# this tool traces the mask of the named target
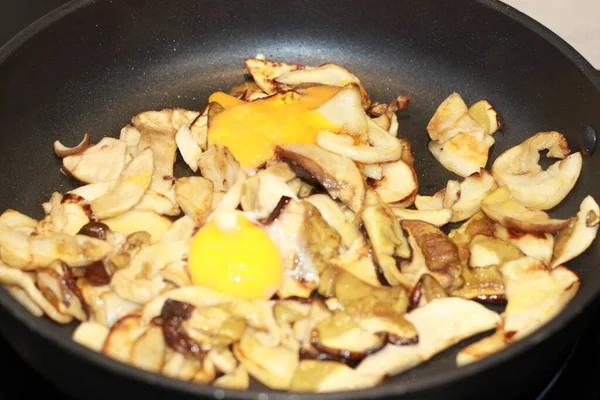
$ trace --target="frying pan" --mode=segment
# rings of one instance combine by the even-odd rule
[[[329,60],[345,66],[359,76],[374,100],[387,101],[401,94],[412,96],[411,105],[400,115],[400,135],[412,141],[422,194],[431,194],[455,177],[436,162],[427,150],[428,138],[424,128],[441,100],[456,90],[470,103],[488,97],[506,121],[506,131],[497,133],[490,159],[535,133],[555,129],[565,134],[573,150],[585,152],[582,175],[572,193],[552,214],[558,217],[573,216],[587,193],[600,200],[600,155],[594,152],[594,128],[600,129],[600,85],[591,66],[563,40],[529,18],[498,1],[393,0],[301,0],[293,1],[193,0],[154,1],[144,0],[74,0],[33,24],[0,50],[0,189],[0,209],[13,208],[40,219],[43,215],[40,205],[54,191],[66,192],[75,184],[58,172],[59,164],[50,147],[56,138],[75,144],[87,130],[97,142],[104,135],[115,135],[131,116],[145,110],[179,107],[200,110],[211,92],[228,88],[244,79],[243,59],[261,53],[272,59],[317,65]],[[503,351],[480,362],[458,369],[453,364],[460,345],[441,353],[427,363],[365,391],[319,395],[293,395],[269,390],[255,383],[247,392],[225,391],[146,373],[94,353],[71,341],[72,326],[62,326],[32,316],[4,291],[0,289],[0,332],[31,366],[73,396],[88,399],[125,398],[158,399],[220,398],[291,399],[330,399],[387,398],[418,399],[519,398],[557,367],[596,309],[600,292],[599,243],[569,265],[583,280],[578,294],[562,313],[541,329]]]

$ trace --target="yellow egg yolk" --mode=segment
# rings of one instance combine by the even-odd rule
[[[319,131],[323,129],[336,130],[335,126],[326,120],[316,109],[336,94],[340,88],[331,86],[315,86],[304,89],[302,96],[295,92],[288,92],[249,102],[245,102],[222,92],[217,92],[210,96],[209,102],[217,102],[226,109],[215,116],[209,125],[208,138],[208,143],[227,147],[235,158],[245,167],[255,168],[265,161],[273,157],[275,147],[279,145],[292,144],[308,144],[315,143]]]
[[[229,295],[246,299],[268,299],[272,297],[282,284],[283,276],[283,268],[281,258],[277,248],[274,243],[263,229],[249,220],[238,210],[219,213],[199,230],[192,241],[188,262],[188,268],[194,285],[205,286]]]

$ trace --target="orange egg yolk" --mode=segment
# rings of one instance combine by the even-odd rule
[[[247,299],[268,299],[272,297],[282,284],[283,276],[283,268],[281,258],[276,246],[263,229],[249,220],[239,211],[220,212],[199,230],[192,241],[188,262],[188,267],[193,284],[207,287],[232,296]]]
[[[245,102],[222,92],[217,92],[210,96],[209,102],[217,102],[226,109],[215,116],[211,121],[208,134],[208,143],[227,147],[235,158],[245,167],[254,168],[273,157],[275,147],[279,145],[292,144],[314,144],[320,129],[335,130],[335,126],[326,120],[316,109],[336,94],[340,88],[331,86],[313,86],[305,89],[303,95],[293,92],[278,94],[250,102]]]

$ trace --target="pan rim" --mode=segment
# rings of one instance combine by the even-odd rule
[[[76,343],[69,337],[57,335],[40,328],[54,322],[37,318],[28,312],[5,291],[0,289],[0,306],[9,313],[19,322],[46,340],[54,343],[63,350],[111,372],[133,380],[175,391],[180,391],[192,394],[215,397],[215,393],[219,393],[218,398],[245,399],[256,398],[261,394],[268,393],[270,399],[311,400],[322,399],[328,400],[384,398],[434,389],[455,382],[474,377],[476,374],[508,361],[517,355],[526,352],[554,335],[588,310],[600,296],[600,291],[595,292],[591,290],[581,293],[558,315],[547,324],[530,335],[507,348],[480,361],[457,369],[452,369],[439,373],[434,380],[422,379],[355,391],[312,394],[291,393],[269,390],[262,391],[253,389],[244,391],[217,388],[210,386],[181,381],[158,374],[148,372],[112,359]],[[509,5],[498,0],[473,0],[509,18],[530,30],[556,48],[574,65],[578,68],[596,89],[600,93],[600,80],[594,67],[576,50],[562,38],[545,26]],[[30,39],[57,21],[82,8],[97,2],[99,0],[73,0],[40,18],[21,31],[0,48],[0,65]],[[600,271],[596,271],[589,281],[600,280]]]

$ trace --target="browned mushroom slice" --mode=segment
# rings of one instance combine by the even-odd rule
[[[289,388],[293,375],[299,362],[298,353],[284,346],[279,346],[272,348],[264,345],[256,339],[256,335],[257,331],[251,328],[247,328],[240,341],[233,345],[233,350],[236,357],[252,376],[271,389],[284,390]]]
[[[499,268],[502,274],[508,302],[505,312],[505,320],[504,329],[506,338],[517,340],[525,337],[545,324],[561,312],[576,294],[580,285],[580,281],[577,275],[561,265],[549,271],[542,262],[534,258],[525,257],[518,260],[505,263]]]
[[[554,248],[551,264],[551,268],[558,266],[571,260],[578,256],[587,250],[596,237],[598,230],[599,223],[600,209],[597,203],[591,196],[587,196],[582,202],[579,211],[574,219],[572,219],[568,227],[559,232]]]
[[[280,90],[282,85],[274,80],[287,72],[305,69],[305,66],[298,64],[277,62],[252,58],[245,59],[246,68],[259,88],[269,95],[274,94]]]
[[[505,331],[499,326],[496,331],[491,335],[484,338],[460,350],[457,355],[456,362],[457,366],[461,367],[473,363],[498,352],[507,346],[508,341],[505,337]]]
[[[51,268],[41,268],[36,271],[36,283],[41,292],[54,306],[61,313],[72,316],[79,321],[84,321],[88,319],[87,307],[83,300],[80,290],[77,287],[68,267],[63,267],[63,272],[62,274]]]
[[[541,132],[529,138],[519,145],[512,148],[497,157],[492,166],[492,173],[500,186],[506,186],[514,198],[526,207],[541,210],[549,210],[561,202],[573,188],[579,177],[582,166],[582,156],[579,152],[568,155],[570,150],[565,137],[557,132]],[[539,165],[540,157],[539,151],[548,149],[548,157],[564,159],[556,162],[546,169]]]
[[[102,348],[102,353],[112,358],[125,363],[130,362],[131,353],[132,349],[138,338],[142,336],[147,331],[148,327],[141,325],[139,315],[132,314],[125,317],[120,320],[111,328]]]
[[[177,216],[181,214],[181,210],[175,198],[174,188],[164,194],[151,190],[147,190],[139,203],[132,209],[136,210],[153,212],[158,214],[170,216]]]
[[[96,144],[79,154],[68,156],[63,159],[63,169],[80,182],[91,183],[117,179],[125,165],[125,158],[127,147],[126,142],[113,138],[105,137]]]
[[[423,274],[413,289],[410,295],[410,300],[412,308],[421,307],[430,302],[436,299],[448,297],[448,295],[444,289],[436,279],[429,274]]]
[[[375,386],[383,380],[384,374],[377,376],[363,376],[345,364],[333,361],[309,360],[301,360],[294,374],[289,389],[292,392],[308,392],[319,393],[343,391],[356,390],[363,389]]]
[[[154,164],[152,153],[148,148],[142,152],[125,166],[112,190],[98,198],[90,202],[92,210],[98,219],[110,218],[129,210],[138,204],[149,187],[152,179]]]
[[[388,283],[383,277],[381,269],[375,265],[372,254],[373,251],[365,239],[360,237],[352,243],[351,247],[336,257],[329,260],[330,264],[348,272],[368,284],[372,286],[380,287]]]
[[[208,145],[207,141],[208,137],[208,111],[209,107],[206,107],[202,114],[195,119],[190,126],[190,132],[194,140],[198,145],[202,151],[206,150]]]
[[[131,348],[131,353],[129,362],[133,365],[144,370],[154,372],[159,372],[162,370],[165,359],[165,352],[166,346],[164,341],[161,327],[156,326],[152,326],[138,338],[133,344]]]
[[[78,325],[78,326],[73,333],[72,338],[74,341],[82,345],[95,351],[100,352],[109,334],[110,330],[108,327],[97,322],[89,321],[85,321]]]
[[[111,290],[110,286],[97,286],[91,285],[87,279],[79,279],[77,284],[82,294],[84,300],[88,307],[91,319],[105,326],[111,327],[122,318],[139,310],[140,305],[124,299]]]
[[[206,218],[212,210],[212,202],[214,187],[213,182],[203,177],[184,177],[176,179],[175,188],[176,198],[178,203],[186,215],[194,220],[196,224],[202,225],[206,220]]]
[[[102,220],[102,222],[108,226],[113,231],[125,234],[129,234],[140,231],[144,231],[149,233],[151,237],[151,243],[157,243],[170,228],[172,226],[173,222],[168,218],[151,211],[131,210],[115,217]]]
[[[417,195],[414,202],[415,206],[418,210],[440,210],[444,208],[443,203],[445,196],[445,189],[443,189],[430,196],[425,196]]]
[[[470,244],[470,253],[469,266],[472,268],[483,268],[493,266],[498,266],[505,262],[516,260],[524,256],[523,252],[517,247],[510,243],[501,239],[493,237],[489,237],[484,235],[479,235],[474,237]]]
[[[488,100],[484,99],[475,103],[468,109],[468,113],[482,128],[487,135],[492,135],[498,130],[502,131],[504,129],[503,124],[499,115],[492,105]]]
[[[498,238],[507,241],[521,250],[525,255],[539,259],[547,265],[550,264],[553,253],[553,249],[555,245],[555,240],[553,235],[549,233],[528,233],[506,228],[500,224],[496,224],[495,235]]]
[[[452,216],[452,211],[448,209],[432,210],[414,210],[402,208],[394,207],[390,208],[399,220],[418,220],[426,222],[431,224],[437,227],[441,227],[447,224],[450,220]]]
[[[86,132],[81,142],[77,145],[71,148],[65,146],[58,140],[53,143],[54,150],[56,155],[61,158],[65,157],[79,154],[85,151],[90,145],[90,133]]]
[[[414,168],[402,160],[381,164],[381,179],[369,183],[380,196],[384,202],[391,204],[404,203],[403,208],[411,204],[406,201],[411,197],[414,199],[418,191],[418,180]]]
[[[341,237],[343,245],[350,248],[356,240],[360,237],[360,233],[356,224],[349,221],[345,216],[338,203],[325,194],[316,194],[305,198],[305,200],[315,206],[320,211],[321,215],[328,224],[337,230]]]
[[[513,198],[509,190],[505,187],[501,187],[485,197],[481,202],[481,207],[488,217],[494,220],[507,228],[525,232],[542,233],[553,233],[565,228],[569,224],[569,220],[555,219],[550,218],[548,214],[543,211],[530,209],[526,207]]]
[[[226,147],[214,145],[209,145],[207,149],[198,160],[198,165],[200,169],[202,176],[211,181],[214,185],[214,190],[219,191],[226,191],[230,189],[236,181],[238,176],[238,171],[240,170],[240,166],[231,153]]]
[[[445,208],[452,209],[452,217],[450,222],[458,222],[466,220],[471,217],[480,210],[480,204],[483,198],[492,192],[497,189],[497,185],[492,175],[487,170],[483,169],[467,177],[458,185],[457,192],[456,201],[448,201],[449,204],[445,204]],[[444,203],[447,203],[447,197],[452,191],[450,190],[451,182],[448,182],[445,194]]]
[[[468,131],[462,132],[442,143],[435,141],[429,142],[429,149],[433,156],[448,170],[457,174],[465,178],[479,171],[486,166],[488,159],[488,153],[490,148],[495,142],[494,138],[489,135],[485,135],[480,127],[478,131]]]
[[[257,217],[266,220],[273,219],[278,208],[284,203],[290,199],[296,199],[296,195],[288,185],[286,180],[272,172],[272,170],[263,170],[250,177],[244,183],[240,203],[244,211],[248,211],[256,213]]]
[[[74,235],[85,225],[92,219],[96,218],[90,207],[89,203],[84,199],[78,196],[71,194],[66,194],[64,197],[55,191],[52,195],[47,207],[48,211],[45,216],[44,220],[40,221],[38,228],[38,233],[42,234],[49,232],[64,233]]]
[[[58,311],[54,305],[46,299],[34,283],[32,276],[22,271],[0,264],[0,282],[4,285],[13,285],[22,289],[27,295],[44,313],[47,316],[54,321],[61,324],[67,324],[71,322],[73,318],[69,315],[64,314]]]
[[[406,318],[414,325],[419,334],[419,343],[409,346],[396,346],[388,344],[380,351],[368,357],[361,362],[356,369],[359,374],[368,376],[395,375],[426,361],[441,351],[471,336],[495,328],[500,320],[498,314],[473,301],[452,297],[435,300],[406,314]]]
[[[163,178],[173,176],[173,168],[176,157],[177,145],[175,139],[177,132],[184,126],[188,126],[200,113],[181,109],[166,109],[159,111],[148,111],[137,115],[132,118],[132,123],[141,133],[140,140],[138,144],[138,154],[148,148],[151,150],[154,162],[154,166],[150,188],[155,191],[164,194],[171,188],[172,182]]]
[[[432,141],[436,141],[440,143],[444,143],[463,132],[479,132],[484,135],[484,129],[469,115],[467,106],[461,96],[457,93],[453,93],[440,104],[427,126],[427,130]]]
[[[316,145],[308,145],[288,144],[290,145],[278,146],[275,150],[275,154],[280,158],[290,160],[300,165],[312,174],[323,186],[334,199],[339,199],[351,209],[356,212],[361,210],[364,202],[365,192],[365,184],[358,168],[353,161],[345,157],[330,152]]]
[[[412,269],[411,264],[413,268],[419,268],[421,273],[412,274],[411,288],[419,279],[423,272],[428,270],[440,283],[445,288],[450,290],[461,285],[462,281],[460,275],[462,269],[457,248],[455,244],[438,228],[433,225],[426,222],[415,220],[404,220],[400,223],[410,236],[410,243],[413,250],[413,258],[412,263],[407,265],[403,265],[401,269],[403,273],[407,270]],[[427,269],[418,266],[422,262]]]
[[[229,94],[243,101],[250,102],[258,99],[263,98],[268,96],[255,82],[251,81],[247,81],[233,87],[230,91]]]
[[[336,127],[336,132],[342,132],[351,136],[359,138],[362,140],[366,139],[369,128],[367,122],[367,117],[363,110],[361,102],[361,93],[360,88],[356,83],[351,83],[346,85],[341,89],[332,97],[314,111],[319,113],[331,124]]]

